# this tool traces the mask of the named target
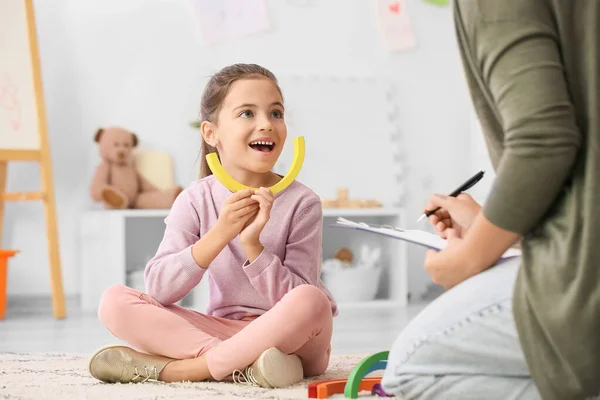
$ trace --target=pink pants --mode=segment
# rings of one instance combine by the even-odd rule
[[[231,375],[234,370],[240,370],[254,362],[268,348],[275,347],[288,354],[295,353],[301,358],[305,376],[315,376],[325,372],[329,364],[332,329],[332,318],[331,305],[326,295],[317,287],[310,285],[300,285],[289,292],[270,310],[261,316],[247,320],[234,320],[205,315],[198,312],[175,305],[164,306],[148,295],[118,284],[107,289],[101,299],[98,314],[101,321],[109,331],[141,352],[160,355],[176,359],[190,359],[206,354],[207,364],[212,376],[220,381]]]

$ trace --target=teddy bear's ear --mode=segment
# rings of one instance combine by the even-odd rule
[[[96,132],[94,140],[95,142],[99,142],[102,134],[104,130],[105,129],[101,128]]]
[[[135,133],[131,132],[131,134],[133,142],[133,147],[136,147],[138,143],[138,139]]]

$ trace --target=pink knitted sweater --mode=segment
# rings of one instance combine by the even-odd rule
[[[165,234],[156,254],[148,263],[145,270],[145,281],[147,293],[165,306],[180,300],[198,284],[208,271],[210,298],[206,314],[233,319],[239,319],[252,315],[261,315],[274,306],[288,291],[301,284],[310,284],[320,288],[330,299],[333,314],[337,316],[337,305],[319,277],[322,257],[322,208],[320,198],[309,188],[297,181],[293,182],[289,187],[275,195],[270,217],[259,238],[265,250],[250,264],[243,251],[238,237],[228,244],[206,269],[200,268],[192,257],[191,247],[216,224],[223,202],[232,194],[212,175],[195,182],[178,196],[165,220],[166,226]]]

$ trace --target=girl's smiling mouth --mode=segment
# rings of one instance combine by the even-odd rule
[[[274,148],[275,146],[275,142],[267,140],[257,140],[249,143],[249,146],[253,149],[257,151],[267,153],[271,152]]]

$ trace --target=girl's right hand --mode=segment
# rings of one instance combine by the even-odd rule
[[[432,210],[438,207],[442,208],[430,216],[428,220],[440,234],[441,238],[446,238],[446,229],[452,228],[461,239],[465,234],[472,224],[481,207],[469,194],[462,193],[455,197],[440,195],[432,195],[429,202],[426,206],[424,211]]]
[[[232,239],[237,236],[248,221],[255,216],[259,209],[259,203],[250,197],[255,193],[250,189],[243,189],[233,194],[224,202],[217,221],[216,227],[228,237]]]

